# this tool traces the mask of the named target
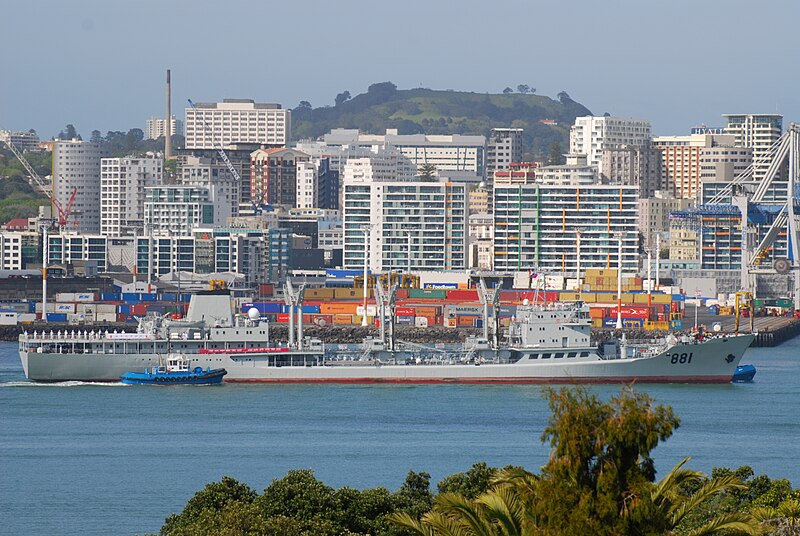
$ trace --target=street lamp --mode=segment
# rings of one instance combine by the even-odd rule
[[[621,312],[622,300],[622,249],[624,232],[618,232],[614,234],[618,241],[617,284],[617,314],[616,329],[622,329],[623,326],[622,321],[622,314]]]

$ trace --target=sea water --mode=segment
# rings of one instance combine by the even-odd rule
[[[546,462],[550,448],[539,440],[550,413],[539,386],[433,385],[429,386],[243,385],[154,387],[80,383],[32,384],[24,378],[15,343],[0,343],[0,511],[3,515],[0,532],[11,534],[140,534],[157,531],[169,513],[180,511],[191,496],[208,483],[229,475],[261,490],[291,469],[310,468],[329,486],[398,488],[409,470],[429,472],[434,483],[481,460],[495,466],[520,465],[535,471]],[[687,455],[692,456],[689,467],[708,472],[714,466],[736,467],[747,464],[773,478],[786,478],[800,486],[800,429],[797,412],[800,407],[799,338],[776,348],[750,349],[742,362],[757,366],[756,380],[752,384],[639,386],[661,402],[672,406],[683,422],[674,435],[653,452],[661,475]],[[617,386],[592,387],[604,399],[620,390]]]

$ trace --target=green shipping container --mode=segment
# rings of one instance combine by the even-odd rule
[[[781,298],[776,300],[777,304],[777,306],[781,307],[785,307],[787,308],[792,307],[793,303],[792,304],[792,299],[788,298]]]
[[[432,289],[409,289],[409,298],[414,299],[414,298],[423,299],[425,298],[430,299],[445,299],[447,291],[446,290]]]

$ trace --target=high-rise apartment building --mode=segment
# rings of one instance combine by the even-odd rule
[[[484,179],[486,138],[482,136],[448,135],[399,135],[396,129],[388,129],[385,135],[360,134],[358,130],[348,129],[335,129],[323,137],[327,145],[339,146],[350,145],[366,147],[390,145],[394,147],[404,156],[410,160],[415,172],[422,166],[426,164],[434,166],[440,176],[446,176],[460,182],[479,182]]]
[[[635,185],[639,187],[640,198],[650,198],[661,188],[662,172],[662,156],[659,150],[648,144],[644,146],[634,146],[620,145],[604,149],[602,153],[601,167],[603,171],[602,179],[605,183]]]
[[[62,207],[67,207],[74,192],[75,195],[72,207],[72,213],[68,220],[67,229],[74,232],[98,234],[101,228],[100,208],[101,204],[101,159],[107,155],[101,144],[76,140],[64,141],[58,140],[53,144],[53,179],[55,198]]]
[[[216,226],[225,226],[227,219],[239,216],[240,192],[240,183],[229,170],[226,164],[215,159],[191,156],[179,156],[178,178],[181,185],[199,187],[207,189],[209,193],[209,198],[214,204],[214,221]]]
[[[208,188],[201,186],[177,185],[163,185],[146,189],[145,214],[145,234],[168,235],[182,236],[190,234],[196,227],[212,227],[225,222],[215,222],[215,203]]]
[[[162,159],[153,157],[126,157],[122,158],[102,158],[100,162],[101,187],[100,198],[100,233],[106,236],[127,236],[139,234],[144,230],[144,216],[145,188],[156,186],[162,182]]]
[[[489,195],[488,205],[491,206],[491,195],[493,192],[493,187],[492,183],[495,172],[508,170],[512,163],[522,162],[523,158],[523,129],[519,128],[493,128],[487,141],[486,152],[486,189]]]
[[[676,198],[691,199],[697,200],[700,194],[702,182],[702,156],[706,150],[715,149],[715,154],[722,154],[724,147],[738,153],[733,147],[735,143],[734,137],[730,135],[706,134],[691,134],[680,136],[659,136],[653,138],[653,146],[661,152],[662,158],[662,181],[661,190]]]
[[[382,181],[365,178],[354,178],[344,180],[344,268],[357,269],[364,267],[365,241],[368,245],[368,266],[372,271],[435,270],[461,270],[466,268],[468,238],[467,215],[467,185],[442,181]]]
[[[758,182],[764,177],[771,162],[770,155],[770,149],[778,140],[782,134],[782,126],[783,116],[778,114],[722,114],[727,120],[726,133],[735,136],[735,146],[753,148],[753,178]]]
[[[623,118],[590,116],[577,117],[570,130],[570,153],[587,155],[589,165],[596,166],[600,175],[608,174],[603,167],[602,154],[603,150],[623,145],[630,147],[645,147],[649,145],[651,140],[651,126],[649,122],[644,120]]]
[[[297,175],[299,162],[310,162],[310,155],[294,149],[273,148],[271,149],[260,149],[251,153],[251,166],[250,170],[251,186],[251,193],[254,202],[259,204],[278,205],[290,208],[297,207]]]
[[[630,274],[638,272],[638,187],[623,185],[587,185],[501,184],[495,183],[494,230],[494,270],[506,272],[536,270],[547,273],[575,274],[579,255],[581,269],[594,268],[617,268],[617,234],[621,233],[623,244],[623,272]]]
[[[187,108],[185,129],[186,149],[214,149],[231,145],[251,143],[275,147],[285,146],[291,138],[291,111],[283,108],[278,104],[257,103],[250,99],[225,99],[220,103],[197,103],[195,108]]]
[[[145,139],[155,140],[166,135],[167,129],[167,122],[165,118],[153,117],[146,121],[145,132],[144,131]],[[184,128],[183,121],[172,115],[169,122],[170,130],[170,135],[184,136]]]

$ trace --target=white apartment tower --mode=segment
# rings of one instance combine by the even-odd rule
[[[600,175],[607,174],[602,166],[602,158],[603,150],[622,145],[633,147],[644,147],[650,145],[651,133],[651,126],[648,120],[620,118],[601,116],[584,116],[576,118],[574,123],[570,130],[570,154],[587,154],[589,164],[597,167]]]
[[[742,147],[753,148],[753,179],[759,181],[764,177],[770,164],[769,151],[772,146],[781,137],[783,116],[778,114],[722,114],[728,121],[724,132],[735,136],[735,145]]]
[[[225,99],[220,103],[197,103],[195,108],[186,108],[186,149],[217,149],[220,145],[224,147],[234,144],[258,144],[274,147],[284,147],[291,137],[291,111],[283,108],[278,104],[257,103],[250,99]]]
[[[487,178],[491,179],[495,171],[503,171],[509,168],[511,163],[522,162],[523,154],[523,129],[519,128],[493,128],[487,141],[486,158],[486,172]]]
[[[297,168],[296,179],[296,208],[314,208],[318,206],[318,172],[319,160],[315,159],[311,161],[302,161],[298,160],[296,163]]]
[[[122,158],[102,158],[100,165],[101,183],[100,206],[100,234],[107,236],[131,236],[141,233],[144,228],[144,214],[145,188],[160,185],[163,172],[162,159],[153,157],[126,157]]]
[[[74,191],[75,195],[72,207],[72,213],[68,220],[67,229],[74,232],[96,234],[100,232],[101,224],[100,212],[101,200],[101,159],[106,155],[100,144],[74,140],[68,141],[55,141],[53,147],[53,183],[55,198],[62,207],[66,208]]]
[[[152,117],[146,121],[145,135],[145,139],[150,139],[155,140],[165,135],[167,128],[167,122],[165,119],[157,117]],[[183,136],[184,132],[184,128],[183,121],[172,115],[170,121],[170,131],[171,135]]]
[[[344,181],[344,268],[357,269],[364,267],[365,239],[368,245],[368,267],[374,272],[418,270],[461,270],[466,268],[468,239],[467,214],[467,187],[463,184],[440,181],[374,181],[363,177]]]

